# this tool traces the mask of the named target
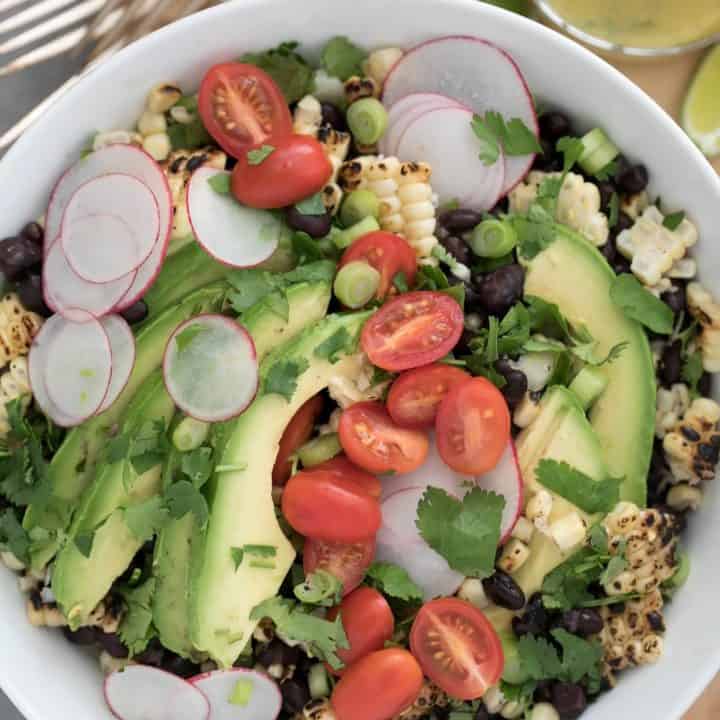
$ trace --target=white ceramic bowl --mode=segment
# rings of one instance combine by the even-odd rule
[[[0,164],[0,237],[16,233],[25,222],[43,213],[53,181],[76,157],[89,135],[100,129],[132,126],[139,114],[147,91],[155,82],[172,80],[193,89],[209,65],[288,40],[301,40],[304,50],[314,52],[333,34],[346,34],[362,46],[409,45],[437,35],[462,33],[484,36],[508,50],[518,62],[537,98],[568,111],[580,127],[602,126],[627,154],[647,164],[652,179],[651,192],[662,196],[664,208],[683,208],[700,229],[701,241],[695,253],[700,260],[701,278],[712,287],[720,276],[720,249],[718,231],[720,216],[720,181],[694,146],[663,111],[614,69],[576,44],[538,24],[471,0],[239,0],[181,21],[124,50],[86,78],[61,99],[15,145]],[[693,567],[689,582],[669,608],[665,655],[658,665],[623,674],[619,688],[603,697],[583,718],[677,720],[720,666],[720,624],[716,618],[720,600],[720,580],[715,576],[720,535],[720,496],[716,485],[709,490],[703,508],[694,516],[688,538]],[[105,720],[112,718],[103,701],[101,676],[95,659],[68,644],[59,633],[29,626],[15,577],[3,568],[0,572],[0,684],[29,720]]]

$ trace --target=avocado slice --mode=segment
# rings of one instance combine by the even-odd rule
[[[604,355],[614,346],[622,342],[628,343],[620,357],[598,369],[607,377],[607,386],[590,411],[590,421],[603,449],[606,463],[613,476],[624,478],[620,497],[643,507],[646,503],[646,481],[652,452],[656,395],[655,376],[648,339],[638,323],[626,317],[610,298],[610,290],[615,274],[599,252],[578,234],[557,224],[553,243],[526,263],[525,293],[555,303],[572,324],[585,325],[596,341],[598,354]]]
[[[68,534],[68,540],[57,556],[52,578],[52,589],[71,626],[78,627],[87,623],[88,617],[110,589],[115,579],[125,571],[142,544],[132,533],[125,523],[123,508],[139,503],[158,493],[160,489],[162,464],[158,464],[148,469],[127,487],[124,481],[125,460],[104,466],[88,491],[84,494]],[[165,389],[161,370],[156,370],[141,386],[130,407],[121,431],[134,435],[141,433],[148,422],[161,421],[167,424],[173,416],[176,407]],[[80,534],[93,532],[94,538],[89,557],[83,556],[74,541]]]
[[[70,523],[67,515],[95,475],[96,464],[109,434],[122,420],[128,405],[146,380],[161,364],[165,347],[170,336],[179,324],[195,314],[220,309],[228,288],[224,282],[217,282],[188,294],[182,301],[167,309],[142,328],[137,334],[135,364],[127,385],[107,411],[89,420],[71,431],[51,461],[49,468],[55,502],[44,508],[29,507],[24,518],[24,527],[29,531],[36,527],[48,529],[64,529]],[[38,569],[44,567],[57,551],[60,543],[56,536],[32,548],[32,567]]]
[[[193,515],[189,513],[181,519],[170,521],[157,537],[153,565],[153,574],[156,579],[156,587],[153,602],[153,620],[162,644],[183,657],[192,657],[195,653],[190,639],[188,621],[191,560],[194,548],[202,547],[202,535]],[[258,362],[262,362],[271,349],[292,339],[308,326],[322,319],[326,314],[331,295],[331,286],[327,281],[297,283],[286,290],[289,310],[287,322],[262,301],[248,309],[242,316],[242,323],[250,333],[255,343]],[[235,421],[213,425],[211,440],[216,456],[221,455]],[[171,477],[182,454],[173,451],[167,460],[165,473]]]
[[[567,463],[600,483],[609,477],[602,447],[578,400],[572,392],[561,386],[554,386],[547,391],[542,399],[539,414],[529,427],[521,432],[516,441],[516,450],[525,487],[533,493],[544,487],[536,480],[535,471],[541,459],[551,459]],[[536,529],[530,543],[530,555],[526,562],[512,575],[528,597],[540,589],[544,576],[566,559],[575,549],[563,553],[551,538]],[[590,517],[562,497],[553,493],[553,506],[549,521],[553,522],[562,518],[570,512],[578,512],[589,525]]]
[[[194,558],[190,604],[191,639],[196,649],[206,652],[222,666],[229,667],[236,660],[251,637],[256,621],[250,618],[253,608],[264,600],[276,594],[295,557],[295,550],[280,529],[271,495],[272,484],[271,475],[281,436],[288,422],[305,401],[324,389],[332,378],[338,375],[352,377],[355,364],[349,355],[350,347],[339,352],[336,363],[315,355],[316,348],[336,333],[345,331],[354,341],[370,312],[329,316],[270,354],[261,367],[261,380],[282,363],[295,362],[306,368],[296,378],[297,385],[289,402],[283,395],[262,392],[247,411],[237,420],[221,461],[224,466],[238,466],[238,469],[216,474],[211,492],[211,513],[204,544]],[[231,550],[248,544],[270,545],[275,547],[274,568],[251,567],[247,554],[236,569]]]

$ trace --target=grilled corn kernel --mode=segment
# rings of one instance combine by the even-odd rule
[[[375,50],[370,53],[362,68],[365,74],[376,82],[379,87],[383,85],[387,76],[392,68],[403,55],[403,49],[394,47]]]
[[[144,137],[142,145],[143,149],[154,159],[159,162],[164,161],[169,155],[172,149],[170,139],[167,133],[161,132]]]
[[[701,349],[704,369],[709,372],[720,372],[720,304],[716,302],[712,294],[708,291],[698,282],[692,282],[687,285],[686,295],[688,308],[693,317],[698,321],[702,329],[697,341]]]
[[[344,84],[345,98],[348,106],[360,99],[368,97],[379,97],[380,93],[380,87],[374,79],[367,77],[351,76]]]
[[[126,144],[138,146],[142,146],[142,136],[140,133],[123,130],[115,130],[111,131],[98,132],[93,139],[93,150],[96,151],[110,145],[119,144]]]
[[[541,489],[532,496],[526,505],[525,516],[534,524],[536,528],[542,531],[547,531],[549,518],[552,511],[553,501],[552,495],[548,491]]]
[[[303,709],[299,717],[303,720],[336,720],[336,716],[328,698],[318,698],[307,703]]]
[[[623,198],[620,204],[620,210],[629,216],[629,217],[634,220],[649,206],[649,197],[647,191],[644,191],[623,197]]]
[[[525,516],[519,516],[512,530],[511,537],[516,538],[526,544],[529,544],[532,538],[534,531],[534,526]]]
[[[525,712],[525,708],[522,703],[515,701],[508,701],[502,708],[500,712],[501,717],[507,720],[514,720],[523,716]]]
[[[556,544],[563,552],[567,551],[582,543],[585,538],[587,528],[586,524],[580,515],[576,512],[571,512],[549,525],[549,533]]]
[[[432,709],[441,709],[447,707],[450,701],[446,693],[430,681],[425,680],[418,696],[413,704],[398,715],[392,720],[420,720],[428,717],[428,712]]]
[[[669,491],[667,495],[666,501],[669,507],[677,511],[696,510],[700,507],[703,497],[702,490],[698,487],[689,485],[685,483],[681,483],[672,487]]]
[[[167,83],[161,83],[152,88],[146,99],[146,106],[148,110],[154,113],[165,113],[180,100],[182,96],[182,92],[177,86]]]
[[[540,413],[539,402],[538,403],[528,391],[513,412],[513,422],[517,427],[524,428],[528,427]]]
[[[474,578],[466,578],[457,592],[458,597],[469,602],[480,609],[485,609],[491,604],[485,592],[481,580]]]
[[[516,538],[511,538],[503,548],[501,555],[497,562],[497,566],[506,573],[511,573],[516,571],[526,562],[529,557],[530,553],[528,546],[523,542]]]
[[[9,361],[26,355],[29,350],[33,338],[41,328],[43,321],[40,316],[27,310],[20,301],[16,293],[7,293],[0,301],[0,367],[4,367]]]
[[[536,703],[533,707],[528,720],[560,720],[560,717],[557,711],[551,703]]]
[[[505,704],[506,700],[504,695],[498,686],[492,686],[487,689],[482,699],[487,710],[492,714],[500,712]]]
[[[308,135],[316,137],[322,123],[322,109],[319,101],[311,95],[305,95],[298,103],[294,112],[293,119],[293,132],[297,134]]]
[[[138,122],[138,130],[144,137],[159,133],[165,133],[167,129],[167,122],[163,113],[156,113],[149,111],[144,111]]]
[[[31,397],[31,390],[28,373],[27,359],[24,357],[18,357],[11,361],[9,366],[7,372],[0,376],[0,437],[4,436],[9,431],[9,427],[7,409],[6,404],[19,397],[26,396],[25,405],[29,404]]]

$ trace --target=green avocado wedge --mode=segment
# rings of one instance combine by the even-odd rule
[[[597,342],[597,354],[603,357],[617,343],[628,343],[620,357],[598,369],[607,378],[607,386],[594,404],[589,415],[591,424],[603,450],[605,460],[611,475],[623,478],[620,498],[645,506],[647,493],[646,483],[653,445],[656,389],[654,369],[648,339],[640,324],[626,317],[610,298],[610,290],[615,274],[597,249],[576,233],[562,226],[555,225],[555,241],[526,263],[525,296],[536,296],[558,305],[560,310],[573,325],[584,325]]]
[[[196,649],[206,653],[223,667],[231,667],[249,640],[257,621],[251,617],[253,607],[276,594],[295,557],[295,551],[279,526],[272,497],[272,471],[281,437],[289,421],[306,400],[325,389],[334,376],[354,377],[357,366],[352,355],[361,329],[370,312],[328,316],[270,354],[261,367],[262,390],[250,408],[237,420],[221,460],[223,471],[215,473],[210,490],[210,519],[203,546],[193,558],[190,606],[191,640]],[[293,366],[297,372],[286,396],[271,391],[265,384],[268,380],[288,371]],[[256,563],[251,554],[237,552],[247,545],[264,545],[273,547],[272,563]],[[322,347],[330,337],[344,337],[348,341],[334,356],[335,363],[323,356]]]
[[[179,655],[192,658],[196,653],[191,643],[188,622],[192,555],[203,547],[204,534],[191,512],[184,517],[170,521],[157,537],[153,561],[153,576],[157,579],[153,603],[153,621],[163,645]],[[325,317],[331,296],[331,286],[328,281],[298,283],[287,288],[288,316],[286,321],[261,300],[244,312],[241,321],[253,338],[259,364],[272,349],[290,341],[306,328]],[[210,441],[216,458],[220,457],[237,420],[213,425]],[[174,450],[166,461],[165,475],[169,474],[171,479],[183,455]]]

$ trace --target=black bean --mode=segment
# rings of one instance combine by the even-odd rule
[[[256,661],[267,668],[273,665],[297,665],[300,655],[300,650],[296,647],[290,647],[283,642],[277,636],[255,654]]]
[[[283,708],[288,712],[292,714],[299,713],[310,699],[310,694],[308,689],[305,685],[294,679],[288,679],[280,685],[280,688],[283,700]]]
[[[601,199],[601,208],[604,212],[608,212],[611,199],[616,190],[614,184],[610,181],[601,181],[597,183]]]
[[[36,273],[29,273],[19,282],[17,290],[19,298],[24,307],[29,310],[35,312],[44,317],[49,317],[53,313],[45,304],[43,293],[41,276]]]
[[[555,141],[564,136],[571,134],[571,126],[568,116],[563,113],[555,111],[542,113],[538,120],[541,137],[548,140]]]
[[[160,642],[155,637],[148,645],[145,651],[134,657],[135,661],[141,664],[160,668],[163,663],[165,650]]]
[[[647,168],[641,164],[636,164],[620,171],[616,176],[616,182],[621,190],[629,194],[635,194],[641,192],[647,188],[649,178]]]
[[[456,260],[468,266],[472,261],[472,256],[470,248],[464,240],[456,235],[450,235],[450,236],[440,241],[441,243]]]
[[[477,335],[479,334],[467,329],[464,329],[459,340],[454,349],[454,353],[461,355],[470,354],[472,351],[470,347],[470,342],[479,336]]]
[[[186,165],[186,170],[192,173],[204,164],[208,159],[206,154],[201,154],[192,156]]]
[[[500,389],[511,410],[518,405],[523,398],[528,388],[528,383],[526,375],[521,371],[512,367],[507,360],[501,359],[495,363],[495,369],[505,378],[506,384]]]
[[[621,232],[625,230],[629,229],[633,226],[634,222],[631,216],[623,211],[619,211],[618,216],[618,220],[616,224],[613,228],[613,232],[615,236]]]
[[[296,207],[292,206],[285,209],[285,215],[286,221],[291,228],[298,231],[306,233],[314,238],[321,238],[328,234],[331,228],[332,222],[331,215],[327,212],[321,215],[310,215],[301,213]]]
[[[473,717],[473,720],[490,720],[491,715],[487,709],[484,704],[480,703],[478,708]]]
[[[189,678],[199,673],[199,666],[191,661],[176,654],[171,652],[166,652],[161,668],[168,672],[183,678]]]
[[[555,172],[561,170],[563,162],[561,157],[555,150],[554,143],[545,139],[541,139],[540,144],[543,151],[535,155],[532,168],[548,172]]]
[[[95,628],[91,627],[82,627],[75,631],[70,630],[68,627],[63,627],[63,634],[68,641],[74,644],[82,646],[87,646],[95,644],[98,634]]]
[[[493,575],[482,580],[483,587],[486,593],[491,600],[502,607],[513,610],[518,610],[525,606],[525,596],[522,590],[511,576],[497,569]]]
[[[487,318],[481,296],[477,284],[465,283],[465,302],[464,306],[466,312],[474,313],[482,318],[484,326]]]
[[[470,209],[458,208],[442,212],[438,219],[438,224],[453,233],[463,233],[471,230],[482,221],[482,214]]]
[[[615,260],[612,265],[614,272],[619,275],[622,274],[626,274],[630,272],[630,262],[623,256],[618,253]]]
[[[12,280],[25,270],[28,270],[38,265],[42,262],[42,251],[39,246],[30,240],[22,236],[16,236],[4,239],[0,244],[0,268],[7,278]]]
[[[44,229],[38,222],[30,222],[25,225],[21,231],[21,235],[36,244],[42,246],[44,239]]]
[[[512,621],[512,627],[515,634],[519,637],[529,633],[535,635],[540,634],[547,630],[549,625],[549,615],[542,602],[542,594],[536,593],[531,596],[528,602],[524,613],[520,616],[515,616]]]
[[[513,263],[497,269],[485,276],[479,287],[481,301],[485,308],[490,314],[502,316],[522,297],[524,284],[524,269],[518,264]]]
[[[578,717],[586,709],[587,703],[584,689],[576,683],[556,682],[552,687],[552,703],[560,715],[563,720],[573,720]]]
[[[704,397],[708,397],[712,395],[713,382],[713,378],[711,374],[707,372],[703,372],[697,386],[699,394]]]
[[[341,131],[346,130],[346,122],[344,114],[339,109],[336,105],[328,102],[321,103],[322,117],[323,124],[329,125],[336,130]]]
[[[594,608],[580,608],[567,611],[562,614],[561,625],[569,632],[584,637],[595,634],[601,631],[603,627],[603,621],[601,616]]]
[[[662,293],[660,297],[671,309],[676,315],[685,310],[686,296],[685,286],[681,284],[677,285],[674,285],[672,289]]]
[[[115,658],[122,659],[127,658],[129,654],[127,647],[122,642],[117,634],[113,633],[109,633],[97,632],[97,641],[103,649],[110,655]]]
[[[225,165],[225,169],[228,171],[232,171],[237,163],[237,159],[232,157],[228,155],[226,158]]]
[[[668,387],[680,381],[682,368],[682,344],[679,340],[665,346],[658,365],[658,374],[661,381],[664,386]]]
[[[141,322],[146,319],[149,311],[147,304],[143,299],[140,299],[121,312],[122,317],[130,324],[135,324]]]
[[[600,246],[600,251],[603,255],[609,264],[613,265],[612,264],[615,260],[617,256],[617,249],[615,244],[613,240],[608,240],[601,248]]]

